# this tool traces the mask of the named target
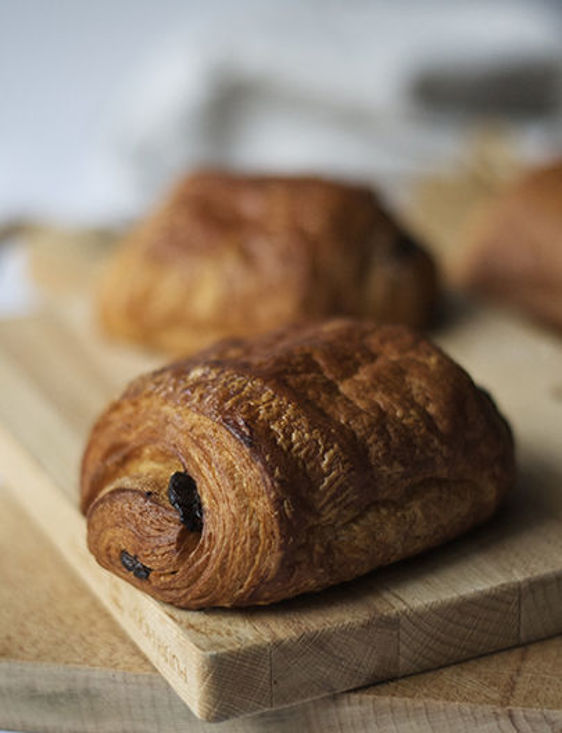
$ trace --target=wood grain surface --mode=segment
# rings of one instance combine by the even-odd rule
[[[129,377],[147,364],[142,355],[122,352],[99,342],[81,307],[67,309],[63,320],[55,313],[3,324],[0,333],[0,378],[3,388],[0,449],[3,471],[16,499],[48,534],[65,557],[199,716],[214,720],[282,706],[453,662],[562,631],[562,487],[560,457],[562,399],[560,346],[553,340],[497,312],[478,311],[460,316],[438,338],[495,396],[516,427],[522,477],[516,494],[500,516],[487,527],[431,553],[329,591],[266,608],[239,612],[227,611],[185,612],[157,603],[99,568],[84,548],[84,520],[77,514],[77,467],[84,437],[94,416]],[[408,701],[414,721],[429,704],[426,691]],[[353,695],[330,699],[335,710],[357,710]],[[396,705],[391,691],[377,707],[389,715]],[[449,715],[440,699],[434,704],[434,723]],[[325,711],[326,705],[310,702],[310,710]],[[498,702],[477,702],[476,708],[493,706]],[[378,698],[378,694],[360,693],[362,698]],[[543,708],[531,712],[544,716]]]
[[[560,730],[562,726],[562,636],[408,678],[283,709],[216,724],[199,721],[118,626],[16,502],[5,490],[0,491],[0,727],[49,733],[121,733],[214,731],[291,733],[308,730],[347,731],[429,731],[437,729],[472,730],[481,725],[487,730]]]

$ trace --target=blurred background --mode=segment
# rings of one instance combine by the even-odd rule
[[[35,295],[26,278],[25,252],[9,244],[24,234],[31,245],[36,280],[49,280],[50,289],[63,287],[57,273],[65,268],[72,252],[80,251],[65,279],[81,287],[78,270],[90,271],[99,250],[99,230],[120,231],[152,208],[178,176],[196,166],[225,166],[240,169],[318,173],[373,183],[416,234],[438,253],[446,268],[451,240],[460,241],[461,222],[475,205],[525,166],[558,155],[562,149],[562,2],[555,0],[349,0],[345,2],[278,0],[118,0],[0,0],[0,238],[0,312],[31,303]]]
[[[406,0],[296,1],[97,0],[0,0],[0,221],[23,217],[92,223],[125,221],[140,214],[183,170],[202,164],[224,164],[242,168],[317,171],[374,181],[399,200],[405,186],[426,173],[460,164],[472,142],[486,130],[499,131],[519,157],[540,159],[562,147],[562,3],[555,0]]]

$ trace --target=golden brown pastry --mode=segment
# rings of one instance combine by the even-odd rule
[[[311,178],[252,177],[221,172],[200,172],[181,182],[161,208],[122,244],[103,279],[99,301],[102,325],[109,335],[184,355],[226,337],[255,335],[290,323],[338,314],[370,317],[379,322],[397,322],[415,326],[427,325],[436,301],[436,272],[432,259],[400,229],[381,208],[374,194],[365,188]]]
[[[536,318],[562,330],[562,162],[529,173],[512,185],[479,216],[472,237],[472,244],[461,268],[460,279],[471,290],[517,307]]]
[[[88,545],[100,564],[156,597],[185,608],[263,604],[333,585],[444,542],[490,517],[514,479],[514,456],[511,432],[488,395],[474,385],[469,376],[437,347],[403,326],[378,327],[355,320],[334,320],[315,325],[288,328],[252,341],[230,341],[135,380],[96,422],[85,452],[82,470],[82,510],[87,514]]]

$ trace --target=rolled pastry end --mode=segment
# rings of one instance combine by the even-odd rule
[[[167,489],[160,484],[157,475],[153,479],[153,489],[146,489],[147,480],[145,476],[140,486],[138,476],[120,478],[113,487],[102,493],[88,509],[88,546],[102,566],[144,589],[162,594],[174,583],[174,578],[181,566],[189,562],[201,540],[204,527],[202,506],[195,482],[186,472],[177,471],[171,474]]]
[[[103,430],[106,472],[96,475],[98,441],[91,442],[92,450],[86,453],[83,466],[83,486],[93,491],[83,493],[83,509],[87,516],[87,540],[89,549],[103,567],[159,599],[190,608],[242,604],[253,589],[275,572],[278,564],[280,539],[275,509],[269,502],[270,493],[266,484],[259,493],[263,500],[249,504],[250,486],[267,481],[249,455],[248,448],[222,427],[194,414],[188,416],[181,432],[182,440],[167,441],[166,431],[160,430],[159,443],[139,445],[122,456],[117,438],[120,423],[119,415],[110,413],[96,429]],[[165,421],[153,415],[160,428]],[[238,574],[231,573],[232,566],[238,567]]]

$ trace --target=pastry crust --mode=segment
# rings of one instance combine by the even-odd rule
[[[344,319],[285,329],[252,341],[230,341],[137,379],[105,412],[94,427],[82,462],[82,510],[87,514],[89,547],[99,563],[157,598],[187,608],[265,604],[339,583],[449,540],[490,517],[514,480],[514,453],[510,429],[487,394],[476,387],[468,375],[436,346],[403,326],[376,327],[366,322]]]
[[[430,256],[401,231],[380,206],[374,194],[366,188],[304,177],[254,177],[202,170],[179,183],[163,206],[126,239],[111,262],[100,287],[99,308],[102,325],[108,335],[154,347],[182,356],[226,337],[248,337],[291,323],[333,315],[367,316],[378,322],[397,322],[419,327],[427,324],[434,310],[437,293],[436,269]]]
[[[459,279],[466,288],[501,302],[505,302],[562,331],[562,161],[526,174],[511,186],[475,218],[468,253],[460,268]]]

